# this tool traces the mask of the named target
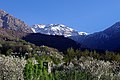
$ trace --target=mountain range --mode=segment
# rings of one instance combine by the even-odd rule
[[[120,51],[120,22],[116,22],[115,24],[108,28],[102,31],[94,33],[89,35],[79,36],[75,36],[69,37],[79,43],[81,43],[82,48],[86,48],[94,50],[99,50],[106,51],[104,50],[113,51]]]
[[[58,35],[67,37],[72,36],[84,35],[88,35],[87,34],[86,32],[79,32],[65,25],[61,24],[50,24],[46,25],[42,24],[37,24],[33,25],[31,29],[32,29],[34,33],[38,33],[50,35]]]
[[[29,26],[26,24],[21,20],[14,17],[6,12],[2,10],[0,10],[0,41],[10,41],[14,42],[14,41],[16,42],[20,40],[18,39],[21,39],[36,45],[39,46],[44,46],[42,45],[55,48],[59,50],[60,51],[64,51],[68,49],[66,48],[71,48],[71,47],[75,49],[79,48],[80,44],[76,43],[75,41],[70,39],[63,36],[53,35],[49,35],[38,33],[34,33],[30,26]]]
[[[42,24],[36,24],[31,27],[29,26],[21,20],[16,18],[13,16],[2,10],[0,10],[0,40],[9,41],[18,39],[18,38],[34,44],[38,46],[44,45],[47,46],[55,48],[61,51],[63,51],[67,49],[68,48],[73,47],[75,49],[85,49],[96,50],[107,51],[105,50],[112,51],[119,51],[120,53],[120,22],[118,22],[106,29],[102,31],[93,33],[94,34],[88,34],[85,32],[79,32],[65,25],[61,24],[46,24],[48,25]]]

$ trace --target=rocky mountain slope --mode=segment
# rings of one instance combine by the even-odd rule
[[[66,37],[73,36],[83,35],[87,35],[87,33],[83,32],[79,32],[73,29],[68,27],[68,26],[60,24],[50,24],[46,25],[42,24],[35,24],[37,25],[33,25],[32,28],[33,32],[36,33],[40,33],[50,35],[61,35]]]
[[[14,41],[12,42],[16,41],[15,42],[19,39],[19,40],[22,39],[28,41],[26,42],[30,42],[38,46],[42,46],[41,45],[52,47],[57,49],[61,51],[63,51],[67,49],[68,48],[72,47],[76,49],[77,48],[79,48],[79,45],[74,41],[68,38],[66,38],[62,36],[45,35],[44,34],[36,33],[31,33],[33,32],[31,28],[26,24],[22,21],[14,17],[2,10],[0,10],[0,40],[3,41]],[[56,26],[58,25],[55,25],[54,30],[56,31],[58,29],[56,29],[58,26],[60,27],[60,29],[64,29],[65,28],[65,30],[68,30],[68,32],[70,31],[74,31],[72,34],[77,34],[79,33],[70,28],[67,28],[67,29],[64,27],[63,28],[59,26],[60,25]],[[52,27],[51,29],[53,29]],[[32,34],[29,34],[30,33]]]
[[[29,26],[19,19],[16,18],[6,12],[2,10],[0,10],[0,27],[13,30],[26,32],[27,33],[32,33],[33,32]]]
[[[0,28],[0,41],[16,41],[18,39],[22,38],[22,37],[27,35],[27,33],[14,30],[7,29],[3,28]]]

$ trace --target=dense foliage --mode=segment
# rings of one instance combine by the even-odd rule
[[[34,64],[31,60],[28,60],[28,62],[25,67],[24,73],[25,77],[25,80],[47,80],[52,77],[51,76],[51,75],[48,74],[46,67],[44,67],[42,66],[42,62],[41,61],[37,61],[40,62],[38,64]]]
[[[1,41],[0,44],[0,53],[5,55],[8,56],[18,57],[19,59],[23,59],[23,56],[27,61],[27,62],[24,68],[23,75],[24,73],[24,79],[27,80],[99,80],[119,80],[120,76],[120,54],[115,52],[111,52],[107,51],[102,53],[102,52],[91,51],[85,50],[83,51],[79,50],[75,50],[72,48],[68,48],[66,52],[63,53],[58,51],[57,49],[52,48],[45,46],[36,46],[23,40],[19,40],[17,41]],[[43,66],[43,62],[47,62],[51,64],[49,66],[50,68],[50,72],[48,68]],[[9,69],[12,69],[12,65],[11,67]],[[13,75],[15,74],[13,70]],[[19,73],[19,71],[15,72],[18,73]],[[23,70],[23,66],[22,69],[20,70]],[[11,74],[9,73],[8,73],[9,75]],[[9,70],[7,71],[10,72]],[[13,64],[12,62],[11,64]],[[5,64],[4,66],[6,66]]]
[[[8,56],[2,55],[0,53],[0,80],[24,80],[23,72],[26,62],[27,61],[23,58],[19,59],[21,58],[16,58],[12,56]]]
[[[120,62],[120,53],[114,52],[108,52],[110,51],[102,52],[96,52],[95,50],[93,51],[86,50],[82,51],[80,50],[75,50],[71,48],[68,48],[66,52],[64,54],[66,55],[64,57],[66,61],[67,58],[70,63],[71,60],[75,60],[72,58],[76,58],[77,60],[82,56],[87,57],[91,57],[98,60],[111,61],[111,62],[114,61]]]
[[[61,71],[60,71],[56,69],[50,73],[48,73],[47,68],[42,65],[42,62],[44,61],[39,60],[37,64],[34,64],[32,61],[32,59],[29,59],[28,62],[25,67],[24,72],[25,80],[91,80],[95,78],[91,75],[91,74],[81,70],[71,69],[66,70],[64,69]]]

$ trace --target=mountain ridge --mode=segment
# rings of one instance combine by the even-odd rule
[[[87,33],[85,32],[79,32],[65,25],[61,24],[46,24],[48,25],[42,24],[37,24],[33,25],[31,29],[32,29],[34,33],[40,33],[50,35],[58,35],[67,37],[72,36],[83,35],[87,35]]]
[[[38,46],[42,46],[42,45],[54,48],[59,50],[60,51],[64,52],[65,51],[69,48],[78,49],[79,49],[81,45],[73,40],[67,37],[55,35],[49,35],[38,33],[31,33],[27,34],[27,35],[22,37],[22,39],[26,41],[34,44]]]
[[[71,37],[71,39],[72,39],[79,43],[84,47],[82,48],[86,48],[94,50],[101,50],[106,51],[104,50],[113,51],[120,51],[120,41],[119,43],[120,39],[120,22],[118,22],[114,24],[108,28],[102,31],[94,33],[89,35],[83,36],[79,36]]]
[[[33,33],[33,32],[30,27],[26,24],[25,25],[24,21],[22,21],[19,19],[18,19],[4,11],[0,9],[0,27],[13,30],[26,32],[27,33]]]
[[[116,51],[120,51],[120,22],[115,23],[115,24],[108,28],[102,31],[87,35],[87,33],[83,32],[79,32],[73,29],[68,27],[68,26],[61,24],[50,24],[46,25],[42,24],[38,24],[34,25],[34,29],[32,26],[32,29],[26,24],[22,21],[21,20],[14,17],[2,10],[0,10],[0,33],[2,37],[1,39],[1,41],[3,37],[5,41],[7,38],[7,36],[9,41],[9,38],[20,38],[20,40],[23,36],[29,43],[29,41],[28,39],[32,40],[35,39],[35,42],[31,41],[31,42],[36,44],[37,45],[36,43],[43,45],[47,43],[50,42],[43,39],[42,40],[41,36],[44,36],[45,39],[46,35],[50,36],[49,38],[54,38],[52,36],[56,37],[55,40],[56,44],[57,43],[59,36],[64,36],[64,37],[60,37],[63,38],[63,39],[60,40],[64,40],[64,38],[65,37],[70,38],[74,40],[73,43],[75,43],[75,45],[79,43],[81,45],[77,48],[84,48],[88,49],[103,50]],[[60,44],[57,44],[57,46],[53,46],[54,48],[55,48]],[[52,46],[52,44],[50,43],[49,45],[47,44],[49,46]],[[35,37],[37,36],[40,37],[40,38]],[[48,40],[52,40],[53,39],[48,39],[47,37]],[[41,41],[37,41],[37,39],[39,40]],[[43,44],[41,43],[43,40]],[[66,44],[64,43],[65,44],[61,46],[63,46]],[[59,42],[62,43],[62,41]],[[72,47],[71,44],[70,47]],[[40,33],[42,34],[37,34]],[[68,38],[67,40],[69,41]],[[52,43],[54,43],[53,41]],[[70,44],[69,42],[68,44]],[[30,33],[32,34],[29,34]],[[32,38],[34,39],[31,39]],[[75,41],[77,42],[74,42]]]
[[[22,39],[23,40],[27,41],[25,42],[30,42],[38,46],[42,46],[42,45],[55,48],[61,51],[63,51],[67,49],[68,48],[74,47],[72,48],[76,49],[79,48],[79,45],[74,41],[68,38],[66,38],[63,36],[52,35],[48,35],[37,33],[33,33],[33,32],[29,26],[19,19],[18,19],[2,10],[0,10],[0,40],[6,42],[8,41],[9,43],[9,41],[14,42],[16,42]]]

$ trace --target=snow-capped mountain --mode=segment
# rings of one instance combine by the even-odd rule
[[[31,29],[32,29],[34,33],[40,33],[50,35],[61,35],[66,37],[73,36],[83,35],[87,35],[87,33],[83,32],[79,32],[71,28],[69,28],[69,27],[62,24],[50,24],[46,25],[42,24],[37,24],[33,25]]]
[[[80,36],[81,35],[88,35],[88,33],[84,32],[78,32]]]

